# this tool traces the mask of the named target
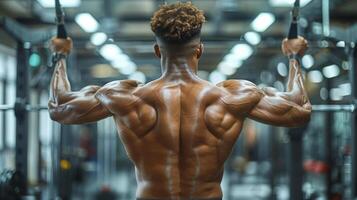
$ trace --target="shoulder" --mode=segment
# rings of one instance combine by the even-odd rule
[[[113,81],[108,83],[102,87],[98,90],[98,93],[104,94],[119,93],[131,92],[132,91],[138,87],[142,85],[140,82],[133,80],[121,80],[117,81]]]
[[[141,83],[133,80],[121,80],[119,81],[115,81],[108,83],[99,89],[95,95],[98,100],[109,110],[113,113],[121,112],[125,112],[129,109],[131,109],[136,106],[136,102],[139,102],[139,98],[137,96],[133,95],[133,91],[137,88],[141,86]]]
[[[224,89],[228,94],[220,98],[221,102],[227,106],[228,110],[234,113],[235,114],[239,113],[241,114],[249,112],[261,99],[263,95],[263,92],[253,83],[249,81],[243,80],[227,80],[217,84],[217,87],[220,87]]]
[[[224,81],[217,84],[217,87],[223,88],[224,89],[230,93],[233,94],[244,94],[248,93],[252,94],[253,93],[260,94],[262,91],[253,83],[249,81],[245,80],[226,80],[228,81]]]

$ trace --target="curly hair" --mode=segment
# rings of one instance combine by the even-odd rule
[[[190,41],[193,38],[200,35],[202,25],[205,21],[204,13],[196,7],[190,2],[183,3],[180,2],[169,5],[167,4],[162,5],[154,14],[151,20],[151,28],[155,35],[161,39],[166,42],[175,43],[182,43]]]

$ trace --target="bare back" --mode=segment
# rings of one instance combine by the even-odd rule
[[[197,45],[197,41],[193,41],[179,48],[163,46],[162,52],[159,45],[155,45],[155,54],[160,57],[163,71],[163,77],[143,86],[132,80],[114,81],[102,87],[98,86],[88,86],[79,91],[72,91],[68,79],[65,59],[60,59],[57,63],[51,81],[51,95],[48,106],[51,119],[64,124],[79,124],[98,121],[107,117],[113,116],[116,123],[119,135],[124,145],[128,155],[135,165],[138,185],[137,197],[147,199],[210,199],[223,197],[220,185],[223,174],[223,166],[231,151],[240,133],[244,119],[248,117],[261,122],[273,125],[291,127],[303,125],[309,121],[311,113],[311,105],[304,87],[300,64],[297,60],[291,58],[286,92],[280,92],[273,88],[268,88],[261,89],[249,81],[239,80],[231,80],[225,81],[215,86],[197,77],[198,60],[202,54],[202,44]],[[286,55],[303,53],[307,46],[306,40],[300,38],[290,41],[284,39],[282,48]],[[71,40],[54,39],[53,41],[59,52],[67,52],[71,45]]]
[[[189,82],[157,80],[144,86],[138,87],[132,92],[134,96],[131,111],[126,113],[117,112],[115,119],[119,132],[120,137],[124,144],[129,157],[135,165],[138,184],[137,196],[143,198],[172,198],[176,197],[199,198],[214,198],[222,196],[220,185],[223,173],[223,166],[242,128],[243,118],[229,113],[221,99],[228,93],[222,89],[202,80],[196,79]]]

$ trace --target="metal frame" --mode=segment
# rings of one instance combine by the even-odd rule
[[[30,84],[29,80],[30,72],[28,64],[31,48],[31,44],[43,43],[45,41],[51,38],[55,34],[55,29],[45,29],[47,30],[39,29],[33,30],[26,27],[7,17],[0,17],[0,27],[16,40],[17,44],[17,65],[16,88],[16,101],[14,107],[3,106],[4,110],[14,109],[16,118],[16,139],[15,162],[16,170],[24,176],[25,186],[24,191],[21,191],[21,194],[26,194],[28,177],[27,175],[28,161],[27,157],[28,145],[29,119],[29,115],[28,111],[33,109],[28,109]]]
[[[357,112],[353,112],[351,118],[351,127],[352,139],[351,143],[352,147],[352,167],[351,165],[352,172],[351,170],[352,178],[351,176],[352,184],[351,182],[352,190],[351,195],[352,199],[353,199],[357,198]],[[350,69],[350,79],[352,92],[351,96],[351,100],[356,106],[357,104],[357,56],[357,52],[355,48],[351,48],[350,52],[349,53],[349,59],[351,68]],[[355,34],[353,40],[357,41],[357,37]],[[357,26],[353,26],[356,27],[357,29]]]
[[[28,174],[27,175],[28,163],[27,155],[28,145],[29,116],[24,106],[29,103],[29,70],[28,61],[30,54],[30,49],[25,47],[24,43],[19,41],[17,47],[17,67],[16,90],[16,101],[14,110],[16,118],[16,144],[15,161],[16,170],[22,173],[22,174],[27,180]],[[26,189],[24,190],[22,194],[25,194]]]

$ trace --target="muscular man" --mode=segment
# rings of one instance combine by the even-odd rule
[[[71,91],[70,84],[67,78],[65,59],[61,59],[56,66],[51,85],[51,97],[49,103],[49,111],[52,119],[64,124],[77,124],[97,121],[109,117],[113,117],[117,127],[120,138],[124,145],[128,156],[135,166],[138,187],[136,195],[138,199],[222,199],[222,193],[220,185],[224,168],[224,162],[228,157],[240,133],[244,121],[247,117],[268,124],[291,127],[302,125],[310,119],[311,107],[304,86],[299,62],[293,59],[290,60],[290,70],[286,92],[279,92],[272,88],[261,89],[249,81],[241,80],[228,80],[215,85],[201,79],[197,75],[198,63],[203,51],[203,46],[200,40],[200,32],[205,19],[203,13],[190,3],[177,3],[162,6],[154,15],[151,21],[151,27],[156,36],[155,54],[161,60],[162,76],[158,79],[146,84],[142,84],[132,80],[114,81],[103,86],[88,86],[77,92]],[[287,56],[295,54],[303,54],[307,46],[307,42],[302,38],[291,40],[284,40],[282,46],[283,53]],[[55,51],[62,54],[68,54],[72,45],[71,40],[53,39],[53,46]]]

